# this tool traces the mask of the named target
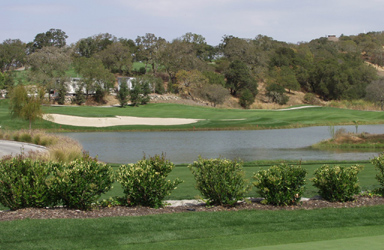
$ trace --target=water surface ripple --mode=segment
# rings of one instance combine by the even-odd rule
[[[230,159],[240,159],[244,161],[261,160],[275,160],[279,159],[292,160],[366,160],[378,155],[381,150],[374,150],[362,152],[350,152],[330,150],[319,150],[308,148],[311,145],[331,137],[330,128],[326,126],[291,129],[261,130],[233,131],[194,131],[172,132],[99,132],[77,133],[65,133],[65,135],[78,140],[83,146],[85,150],[89,152],[91,156],[97,156],[100,161],[115,163],[131,163],[141,159],[144,153],[151,156],[164,152],[170,160],[176,164],[183,163],[190,163],[198,159],[199,154],[205,158],[211,158],[224,157]],[[380,133],[384,134],[384,125],[360,125],[357,132]],[[356,126],[335,126],[335,130],[343,127],[349,132],[356,132]]]

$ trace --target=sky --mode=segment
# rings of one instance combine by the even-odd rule
[[[120,38],[135,39],[148,33],[152,33],[169,41],[180,37],[188,32],[195,33],[204,36],[208,44],[215,46],[221,42],[224,35],[231,35],[242,38],[254,38],[259,34],[271,37],[276,40],[292,43],[305,42],[329,35],[356,35],[368,31],[384,31],[384,0],[232,0],[32,0],[0,0],[0,42],[9,39],[19,39],[24,42],[32,42],[38,33],[43,33],[52,28],[62,30],[68,35],[67,44],[75,43],[80,39],[103,33],[108,33]]]

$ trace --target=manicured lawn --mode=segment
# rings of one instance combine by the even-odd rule
[[[169,176],[170,180],[177,178],[184,180],[172,193],[167,199],[175,200],[188,199],[194,199],[201,194],[199,192],[195,187],[195,181],[193,176],[187,165],[177,165],[173,170]],[[376,171],[373,165],[368,161],[364,161],[360,162],[330,162],[326,164],[332,165],[349,166],[356,164],[365,166],[364,170],[359,173],[359,179],[362,190],[371,190],[379,186],[377,180],[375,179]],[[326,163],[314,162],[302,162],[301,164],[308,172],[306,190],[303,197],[312,197],[317,195],[317,189],[312,184],[310,180],[314,175],[315,170]],[[280,161],[272,161],[268,162],[262,161],[258,161],[254,162],[248,162],[244,164],[244,170],[246,174],[246,178],[252,183],[253,174],[262,169],[266,169],[275,164],[280,164]],[[123,192],[119,184],[115,182],[113,190],[102,196],[102,198],[106,198],[116,196],[121,196]],[[258,195],[255,188],[253,188],[248,194],[249,197],[258,197]],[[297,162],[287,162],[290,164],[295,165],[300,164]],[[113,165],[114,169],[118,169],[119,164]]]
[[[221,212],[191,212],[176,214],[168,214],[137,217],[122,217],[91,219],[66,219],[6,221],[0,222],[0,249],[362,249],[362,245],[365,249],[380,249],[384,235],[384,206],[340,209],[305,210],[287,211],[253,211]]]
[[[280,128],[288,128],[308,126],[345,124],[353,124],[353,121],[357,121],[361,124],[379,124],[384,122],[384,112],[359,111],[333,108],[321,107],[285,111],[261,110],[218,109],[218,108],[172,104],[149,104],[144,106],[123,108],[115,107],[111,108],[99,107],[74,106],[70,107],[44,107],[45,113],[52,113],[90,117],[102,117],[127,116],[172,118],[186,118],[201,119],[203,120],[193,124],[174,126],[119,126],[104,128],[91,128],[67,126],[55,124],[47,121],[39,121],[34,124],[34,128],[44,129],[58,131],[68,130],[85,131],[105,131],[128,130],[186,130],[201,129],[205,130],[216,129],[257,129]],[[28,128],[28,122],[10,118],[8,107],[8,100],[0,100],[0,126],[6,129],[12,129]]]

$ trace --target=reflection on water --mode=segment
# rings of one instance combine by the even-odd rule
[[[240,159],[244,161],[281,159],[292,160],[366,160],[376,156],[381,150],[358,151],[322,150],[308,148],[312,145],[322,140],[330,138],[329,127],[323,126],[321,127],[313,127],[293,129],[265,130],[237,131],[197,131],[175,132],[103,132],[81,133],[66,133],[64,135],[77,139],[92,156],[97,156],[100,161],[119,163],[131,163],[141,159],[144,154],[152,156],[156,154],[166,153],[168,159],[175,163],[190,163],[196,160],[200,154],[203,158],[211,158],[224,157],[230,159]],[[378,133],[384,134],[384,125],[359,125],[359,132]],[[336,126],[335,129],[343,127],[349,132],[355,132],[355,126]]]

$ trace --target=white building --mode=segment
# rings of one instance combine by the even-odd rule
[[[133,89],[133,82],[131,82],[137,79],[134,77],[118,77],[118,91],[120,91],[120,88],[122,84],[126,84],[129,90]]]

